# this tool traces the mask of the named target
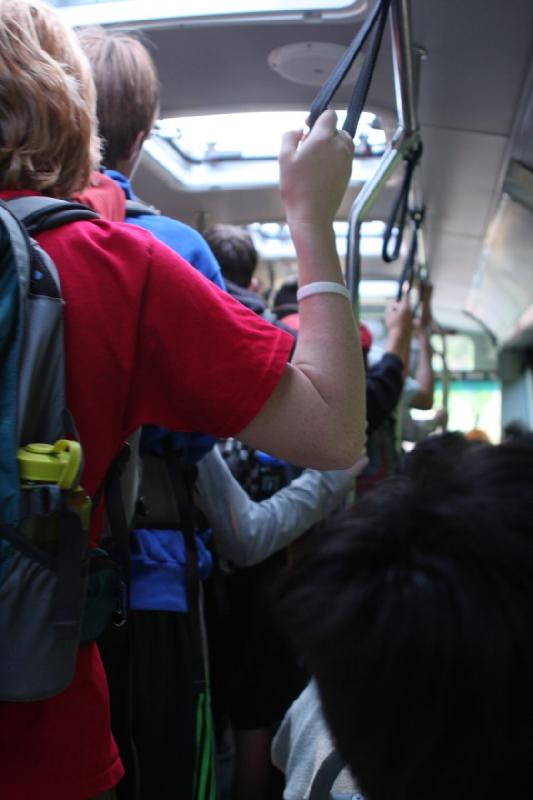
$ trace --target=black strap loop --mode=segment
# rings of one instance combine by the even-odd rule
[[[409,194],[415,169],[422,155],[422,144],[420,141],[416,147],[405,156],[405,171],[404,178],[388,219],[387,222],[383,240],[382,257],[386,263],[391,263],[397,260],[400,254],[408,211]],[[397,228],[397,234],[393,250],[390,253],[390,245],[393,229]]]
[[[424,210],[411,211],[412,227],[412,234],[408,253],[403,268],[398,287],[397,300],[401,300],[405,283],[408,283],[409,291],[411,290],[415,276],[415,266],[418,247],[418,232],[423,222],[424,216]]]
[[[351,97],[343,130],[348,131],[353,139],[355,135],[361,113],[365,104],[383,35],[391,0],[378,0],[336,67],[322,87],[311,106],[308,121],[311,129],[318,118],[328,106],[371,33],[374,30],[361,71],[359,75]]]

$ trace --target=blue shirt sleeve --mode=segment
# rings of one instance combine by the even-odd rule
[[[200,234],[197,234],[197,246],[193,249],[191,259],[186,259],[206,277],[222,289],[225,290],[226,288],[219,264],[207,243]],[[197,231],[191,230],[192,234]]]

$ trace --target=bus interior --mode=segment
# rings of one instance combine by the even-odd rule
[[[533,286],[529,277],[533,243],[533,4],[528,0],[480,0],[436,2],[399,0],[393,3],[358,130],[351,182],[338,215],[337,240],[358,313],[371,329],[378,344],[383,337],[382,315],[386,301],[395,296],[410,238],[405,234],[399,260],[389,264],[382,259],[382,234],[403,181],[405,156],[422,142],[423,150],[410,191],[410,208],[424,212],[417,234],[417,272],[434,285],[434,368],[437,375],[436,404],[448,408],[450,429],[482,428],[494,443],[500,440],[502,428],[511,421],[533,424]],[[242,0],[179,2],[136,0],[50,0],[73,26],[100,25],[138,30],[151,51],[161,78],[162,100],[160,119],[147,143],[133,184],[138,195],[165,213],[203,231],[214,222],[249,226],[261,258],[260,278],[265,289],[272,289],[295,271],[294,254],[285,222],[278,186],[277,152],[282,131],[303,125],[314,97],[369,14],[372,4],[363,0]],[[341,120],[363,60],[359,55],[332,102]]]

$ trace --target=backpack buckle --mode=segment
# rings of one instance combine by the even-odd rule
[[[32,516],[48,516],[57,511],[61,506],[62,499],[60,486],[52,484],[41,484],[33,486],[26,486],[21,493],[21,519]]]

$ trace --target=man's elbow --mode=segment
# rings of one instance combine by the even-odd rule
[[[347,469],[353,466],[361,456],[364,450],[366,442],[366,419],[355,425],[349,431],[345,429],[330,436],[327,445],[322,449],[321,458],[321,463],[314,468],[322,470],[336,470]]]

